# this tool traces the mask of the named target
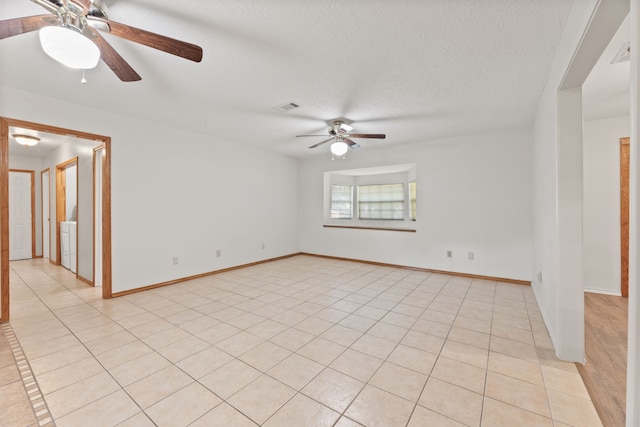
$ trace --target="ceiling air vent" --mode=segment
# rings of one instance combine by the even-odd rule
[[[630,61],[630,43],[629,42],[625,43],[624,43],[617,53],[616,55],[611,62],[611,64],[620,63]]]
[[[300,106],[300,105],[294,102],[289,102],[287,103],[275,106],[274,108],[279,111],[283,112],[287,112],[293,109],[301,107]]]

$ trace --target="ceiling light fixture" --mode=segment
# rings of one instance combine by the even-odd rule
[[[345,158],[345,155],[348,150],[348,145],[344,142],[341,140],[337,140],[337,141],[333,143],[330,147],[331,152],[333,156],[337,156],[340,157]]]
[[[34,136],[22,134],[12,134],[13,138],[15,139],[18,144],[25,146],[25,148],[32,147],[30,146],[35,146],[40,140],[40,138]]]
[[[70,68],[77,69],[90,69],[96,67],[100,59],[100,50],[90,39],[85,36],[77,29],[71,26],[49,26],[42,28],[39,32],[39,36],[42,47],[46,54],[55,60]]]

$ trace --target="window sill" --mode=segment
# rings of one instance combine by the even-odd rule
[[[371,230],[390,231],[407,232],[411,232],[415,233],[416,231],[415,229],[403,228],[394,228],[376,227],[354,226],[329,225],[324,224],[323,227],[328,228],[333,228],[356,229]]]

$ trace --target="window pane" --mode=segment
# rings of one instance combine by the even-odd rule
[[[401,183],[397,184],[369,185],[358,186],[358,207],[360,219],[378,219],[382,220],[387,219],[396,220],[400,220],[404,219],[404,184]]]
[[[352,201],[353,193],[351,185],[331,185],[331,206],[330,210],[332,219],[352,219]]]
[[[416,204],[417,194],[416,185],[416,181],[413,181],[409,183],[410,209],[410,218],[412,221],[416,221],[416,208],[417,202]]]

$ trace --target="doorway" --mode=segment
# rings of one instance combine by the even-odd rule
[[[583,341],[583,359],[573,358],[595,407],[604,425],[624,425],[627,378],[627,299],[622,297],[621,263],[625,252],[620,237],[622,202],[620,198],[619,138],[627,132],[633,113],[629,111],[629,61],[611,62],[623,42],[629,42],[627,14],[630,6],[622,2],[599,3],[591,17],[590,24],[566,72],[558,105],[558,129],[568,128],[572,147],[563,151],[564,156],[558,169],[559,177],[568,178],[562,185],[570,191],[569,196],[558,202],[582,227],[582,239],[566,238],[565,248],[571,248],[581,260],[581,264],[574,266],[574,281],[560,286],[571,288],[572,296],[559,302],[558,309],[580,314],[580,319],[571,315],[573,324],[567,323],[566,332]],[[582,105],[571,106],[563,97],[572,91],[583,97]],[[558,137],[558,146],[563,146],[566,140]],[[562,257],[559,257],[560,268],[564,268]],[[580,295],[572,293],[578,290],[583,291]]]
[[[9,232],[10,245],[9,250],[9,260],[15,260],[30,259],[35,257],[35,171],[10,169],[9,174],[9,219],[10,223]]]
[[[9,229],[9,128],[16,127],[62,136],[68,136],[97,142],[104,150],[101,169],[102,201],[102,261],[101,265],[102,287],[102,298],[112,298],[111,275],[111,176],[111,142],[110,137],[14,119],[0,117],[0,322],[6,322],[10,321],[9,251],[10,246]],[[50,235],[50,245],[53,240]]]

